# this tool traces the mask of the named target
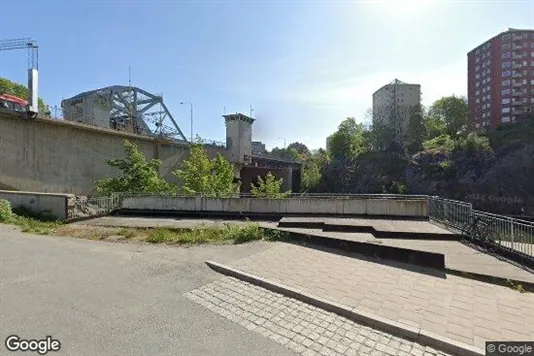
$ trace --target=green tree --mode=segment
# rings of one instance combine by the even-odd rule
[[[301,159],[303,159],[308,156],[310,155],[310,151],[306,145],[302,143],[297,142],[293,142],[287,146],[287,150],[289,151],[294,150],[298,155]]]
[[[101,180],[95,182],[95,192],[99,195],[110,195],[111,193],[122,192],[155,193],[170,192],[173,186],[159,176],[159,168],[162,161],[155,159],[147,160],[144,154],[138,150],[137,146],[125,139],[124,146],[126,156],[120,159],[111,159],[106,161],[109,166],[116,168],[120,171],[120,176]]]
[[[406,147],[410,153],[415,153],[421,150],[423,141],[425,140],[426,134],[426,130],[424,116],[424,109],[420,104],[417,107],[413,109],[409,118],[406,136]]]
[[[291,191],[282,192],[283,179],[281,178],[277,180],[275,176],[270,172],[266,175],[265,179],[258,175],[258,185],[251,184],[251,191],[252,195],[256,198],[283,198],[288,197],[291,193]]]
[[[453,95],[451,96],[443,97],[433,103],[429,110],[429,118],[434,121],[434,126],[438,129],[440,125],[445,127],[445,133],[451,137],[454,140],[466,135],[468,131],[468,106],[466,98]]]
[[[5,78],[0,78],[0,94],[7,94],[16,96],[24,100],[28,100],[29,93],[27,87],[17,83],[11,81]],[[44,113],[48,112],[48,108],[42,98],[38,98],[38,107],[40,113]]]
[[[371,144],[368,135],[366,135],[363,124],[358,124],[354,118],[351,117],[346,119],[339,125],[338,130],[328,137],[327,142],[327,149],[331,158],[338,161],[345,160],[351,160],[370,150]]]
[[[201,144],[192,144],[190,147],[190,155],[188,159],[183,162],[181,168],[173,172],[180,182],[178,190],[180,193],[187,194],[201,193],[210,196],[223,197],[239,192],[239,184],[234,183],[233,165],[218,154],[214,159],[210,160],[204,148]]]

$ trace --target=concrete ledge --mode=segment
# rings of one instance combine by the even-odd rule
[[[462,239],[462,236],[451,233],[436,233],[418,232],[390,231],[376,230],[373,226],[340,224],[335,224],[325,223],[323,227],[323,231],[342,232],[370,233],[377,238],[398,239],[410,239],[429,240],[458,241]]]
[[[234,277],[236,278],[286,296],[292,298],[296,299],[314,306],[337,314],[359,323],[365,324],[373,328],[415,341],[438,350],[460,356],[481,356],[485,355],[484,350],[417,328],[412,327],[381,317],[339,304],[333,301],[315,296],[269,280],[211,261],[206,261],[207,265],[214,270],[222,274]]]
[[[8,200],[11,204],[12,208],[16,208],[23,207],[36,214],[41,214],[45,213],[53,215],[56,218],[60,220],[66,220],[69,215],[69,200],[73,199],[75,195],[69,194],[58,194],[34,192],[18,191],[8,191],[0,190],[0,199]]]
[[[445,267],[445,258],[444,254],[404,248],[393,246],[382,245],[371,243],[348,240],[338,238],[313,235],[292,231],[286,231],[282,230],[290,235],[290,238],[294,240],[327,247],[348,252],[355,252],[366,256],[407,263],[420,266],[432,268],[442,271]],[[267,227],[262,227],[265,229],[271,229]],[[272,229],[280,232],[281,230]]]

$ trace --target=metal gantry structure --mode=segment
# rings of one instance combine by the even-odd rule
[[[36,41],[35,41],[30,38],[22,38],[20,39],[14,39],[0,40],[0,51],[17,50],[22,50],[26,49],[28,53],[28,102],[29,104],[28,111],[38,113],[38,50],[39,48]]]
[[[116,85],[82,93],[68,99],[63,100],[61,104],[65,120],[79,122],[91,125],[95,125],[120,131],[187,142],[186,138],[177,123],[164,103],[162,95],[155,95],[137,87]]]

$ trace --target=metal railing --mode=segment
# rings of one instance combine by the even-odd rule
[[[534,259],[534,222],[499,215],[475,210],[472,211],[473,217],[483,221],[489,228],[492,232],[492,235],[494,239],[493,243],[498,247],[502,249],[506,249],[524,254]]]
[[[427,200],[429,196],[423,195],[413,195],[391,194],[362,194],[340,193],[289,193],[291,194],[281,196],[280,199],[300,198],[327,199],[378,199]],[[193,197],[214,198],[255,198],[252,193],[231,193],[221,194],[199,193],[168,193],[170,192],[156,193],[130,192],[126,192],[122,193],[113,193],[118,198],[128,197],[151,196],[169,197],[176,198],[185,197],[189,198]]]
[[[476,220],[482,222],[491,232],[488,236],[498,253],[512,253],[516,256],[520,256],[520,261],[529,261],[529,263],[534,263],[534,222],[475,210],[470,203],[434,197],[428,197],[429,221],[433,223],[437,223],[442,225],[447,229],[458,234],[465,234],[469,227]]]
[[[452,232],[460,233],[464,226],[470,221],[473,209],[471,203],[441,198],[439,197],[428,197],[428,204],[429,220],[439,222],[447,227],[445,228],[455,230]]]

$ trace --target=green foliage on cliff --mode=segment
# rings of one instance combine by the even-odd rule
[[[251,192],[254,198],[284,198],[290,196],[291,191],[282,192],[283,179],[281,178],[277,180],[275,176],[270,172],[263,178],[258,175],[258,181],[257,185],[251,184]]]
[[[24,100],[28,100],[28,88],[22,85],[11,81],[5,78],[0,77],[0,94],[7,94],[16,96]],[[47,113],[48,109],[46,104],[41,97],[38,100],[38,108],[41,113]]]

